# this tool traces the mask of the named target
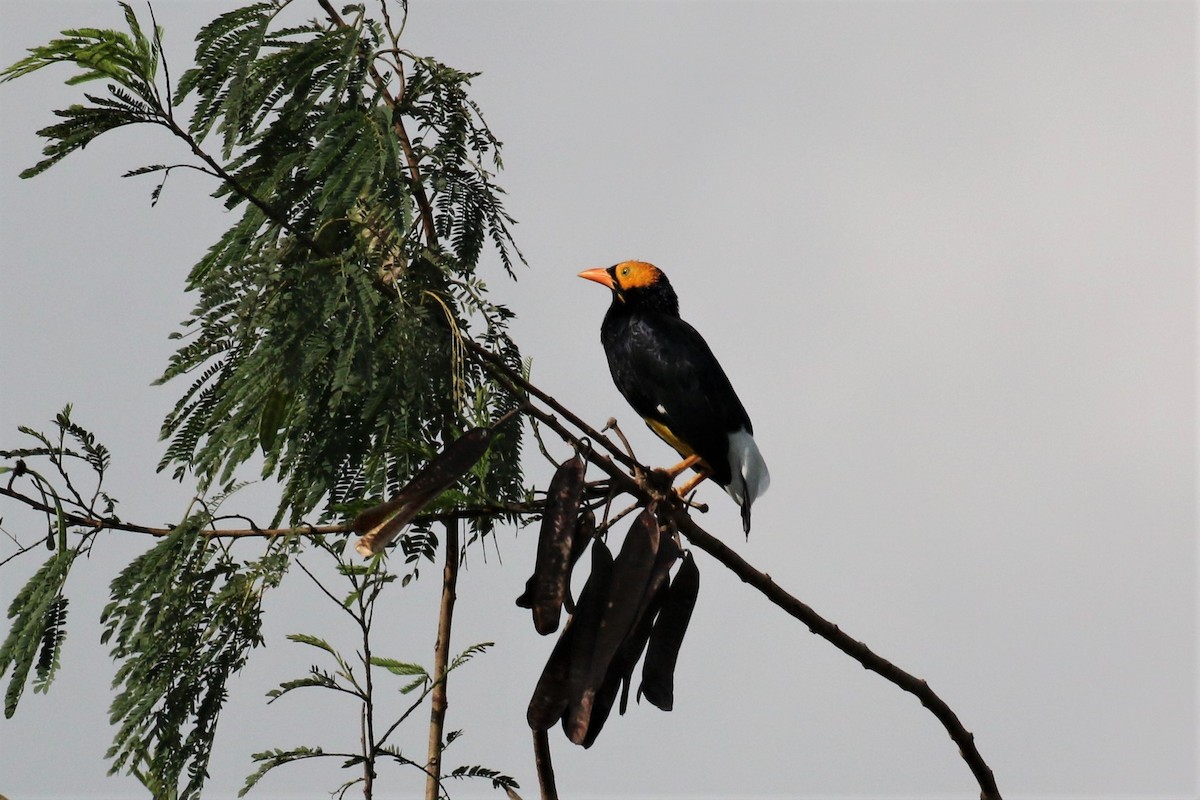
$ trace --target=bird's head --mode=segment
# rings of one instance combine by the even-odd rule
[[[579,277],[594,281],[610,288],[613,293],[614,303],[619,302],[632,307],[652,308],[673,314],[678,314],[678,301],[672,286],[664,273],[652,264],[641,261],[625,261],[609,267],[589,269],[579,273]]]

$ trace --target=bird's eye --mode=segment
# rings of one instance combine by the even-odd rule
[[[621,275],[624,276],[628,276],[630,272],[630,268],[628,267],[624,267],[621,271]]]

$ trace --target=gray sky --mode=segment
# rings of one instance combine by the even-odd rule
[[[643,460],[666,464],[673,454],[641,427],[610,384],[597,335],[608,296],[575,273],[629,258],[652,260],[672,277],[685,317],[706,335],[747,405],[774,481],[744,542],[734,505],[713,486],[701,491],[713,510],[700,522],[848,632],[933,685],[973,733],[1006,796],[1197,796],[1196,299],[1196,8],[1188,2],[892,3],[412,2],[407,46],[482,75],[473,93],[505,147],[507,202],[530,266],[514,285],[490,264],[492,293],[519,313],[515,329],[538,383],[595,424],[617,414]],[[166,338],[191,307],[181,288],[188,268],[229,223],[201,176],[173,175],[157,208],[149,208],[150,179],[117,180],[125,169],[186,154],[154,130],[111,134],[33,182],[15,178],[41,149],[33,133],[76,97],[60,70],[0,87],[0,448],[18,445],[17,424],[44,425],[66,401],[114,452],[110,489],[127,519],[154,523],[180,518],[191,492],[151,471],[163,451],[156,430],[182,386],[150,387],[173,348]],[[978,796],[971,776],[939,724],[915,700],[835,651],[701,555],[703,590],[679,664],[675,712],[636,706],[585,752],[555,736],[555,759],[563,796]],[[115,534],[73,573],[66,666],[49,696],[26,694],[16,719],[0,722],[0,793],[17,798],[142,796],[129,778],[103,779],[112,663],[96,641],[108,580],[148,541]],[[460,588],[457,646],[493,639],[498,647],[454,676],[449,727],[466,729],[446,763],[483,763],[517,776],[527,797],[536,794],[523,708],[550,647],[513,603],[531,567],[534,533],[500,534],[502,563],[473,556]],[[269,604],[268,641],[234,687],[210,784],[212,797],[231,796],[250,770],[249,752],[301,744],[354,747],[354,709],[311,692],[265,707],[264,691],[305,671],[313,653],[282,638],[300,630],[350,644],[349,633],[297,573]],[[0,59],[6,66],[65,27],[121,25],[115,2],[0,3]],[[437,587],[433,571],[399,596],[384,655],[431,663]],[[175,76],[189,63],[193,32],[232,2],[156,2]],[[250,796],[311,796],[347,777],[330,764],[281,768]],[[267,519],[272,500],[261,488],[236,498],[237,511]],[[3,570],[3,603],[35,565]],[[37,521],[4,507],[4,528],[18,534]],[[383,773],[399,792],[417,784],[414,774]],[[483,784],[450,787],[456,796],[491,795]],[[401,744],[422,755],[419,724]]]

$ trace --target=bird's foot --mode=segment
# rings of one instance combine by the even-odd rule
[[[709,510],[707,504],[694,502],[689,495],[700,482],[709,476],[705,471],[693,477],[683,486],[677,489],[673,487],[673,482],[678,472],[671,469],[656,468],[639,477],[635,476],[640,486],[656,500],[663,501],[677,500],[686,506],[705,513]]]

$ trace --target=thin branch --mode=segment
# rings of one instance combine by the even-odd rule
[[[445,523],[446,533],[445,558],[437,640],[435,646],[435,656],[433,677],[436,683],[431,694],[431,712],[428,741],[427,774],[425,800],[438,800],[440,791],[444,723],[448,705],[447,692],[447,675],[449,667],[450,641],[460,554],[459,539],[459,526],[456,520]]]
[[[305,573],[323,594],[339,608],[357,621],[358,619],[354,614],[340,599],[333,595],[315,575],[298,558],[294,561],[300,569]]]
[[[333,525],[303,525],[295,527],[275,528],[213,529],[201,531],[200,536],[213,539],[232,538],[273,538],[292,535],[346,535],[353,532],[349,523]],[[499,514],[530,515],[541,513],[541,501],[529,503],[498,503],[469,507],[452,511],[418,515],[413,522],[432,523],[492,516]],[[64,511],[63,516],[68,525],[84,527],[91,529],[121,531],[161,537],[171,534],[176,528],[148,526],[125,522],[112,518],[100,518],[72,513]],[[56,515],[56,509],[52,506],[6,487],[0,487],[0,496],[6,496],[16,500],[35,510]]]
[[[38,539],[28,545],[22,546],[19,545],[19,549],[15,552],[6,557],[0,561],[0,567],[2,567],[11,561],[44,544],[45,539]]]
[[[607,440],[579,421],[556,401],[516,375],[495,355],[468,340],[468,347],[492,368],[493,372],[511,388],[520,387],[514,394],[524,404],[524,410],[576,447],[592,463],[608,474],[614,486],[635,496],[645,503],[655,501],[693,545],[712,556],[745,582],[756,588],[774,604],[808,626],[810,630],[870,670],[919,699],[941,723],[960,752],[980,787],[982,800],[1001,800],[992,771],[976,748],[973,735],[966,729],[953,711],[924,681],[903,670],[874,652],[779,586],[765,573],[757,570],[721,541],[696,524],[677,495],[668,487],[665,493],[649,479],[637,480],[618,468],[611,459],[596,453],[594,448],[580,448],[581,441],[552,414],[530,402],[527,395],[533,395],[590,437],[606,446],[622,463],[632,467],[636,473],[651,476],[655,474],[613,448]]]
[[[542,800],[558,800],[558,796],[550,750],[548,734],[547,730],[533,731],[534,759]]]
[[[620,449],[609,439],[563,406],[556,400],[526,380],[507,366],[500,357],[470,339],[463,339],[467,349],[476,355],[482,363],[490,368],[496,377],[503,377],[514,397],[525,401],[527,395],[535,397],[549,408],[560,415],[584,434],[584,436],[598,442],[620,462],[631,470],[642,466]],[[578,446],[579,440],[572,436],[567,440]]]
[[[973,735],[966,729],[953,711],[929,686],[927,682],[910,674],[872,651],[866,644],[852,637],[775,583],[769,575],[754,568],[732,549],[700,527],[686,513],[674,513],[673,519],[690,543],[713,557],[742,580],[760,591],[774,604],[803,623],[812,631],[858,662],[865,668],[878,674],[902,689],[916,696],[944,726],[953,741],[959,746],[961,755],[978,782],[983,800],[1001,800],[992,772],[975,747]]]
[[[370,636],[372,615],[370,609],[378,592],[367,598],[361,587],[355,585],[357,602],[359,613],[354,616],[360,627],[362,638],[362,661],[364,668],[365,695],[363,699],[361,722],[362,751],[364,756],[363,771],[363,790],[365,800],[372,800],[376,773],[375,766],[378,747],[376,743],[374,718],[375,706]],[[352,576],[352,583],[357,584],[357,578]]]
[[[313,252],[322,255],[328,255],[327,249],[323,247],[308,233],[294,226],[288,218],[253,193],[206,152],[194,138],[175,121],[174,117],[160,110],[161,118],[160,123],[185,142],[194,154],[208,165],[210,171],[222,181],[226,182],[235,193],[256,207],[269,219],[294,236]]]
[[[390,737],[393,732],[418,708],[422,705],[425,699],[433,690],[435,683],[431,682],[423,690],[421,694],[396,720],[383,734],[377,741],[376,745],[377,749],[381,749]],[[428,774],[428,770],[414,762],[414,765],[419,767]]]

